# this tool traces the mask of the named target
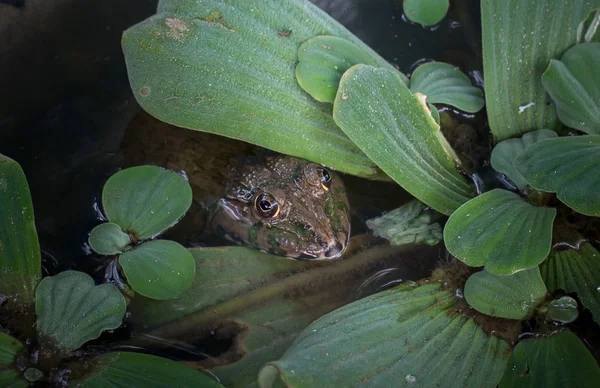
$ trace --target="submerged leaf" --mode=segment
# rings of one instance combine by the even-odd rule
[[[567,330],[549,337],[542,337],[530,338],[520,341],[515,348],[512,356],[501,380],[499,388],[526,387],[562,388],[567,387],[597,387],[600,376],[600,370],[595,360],[582,342],[571,332]]]
[[[316,36],[303,43],[298,50],[298,63],[296,67],[296,78],[302,88],[318,101],[333,103],[336,96],[340,80],[345,71],[357,64],[364,64],[379,67],[389,67],[386,62],[348,40],[334,36]],[[406,77],[399,73],[406,84],[408,84]]]
[[[441,62],[429,62],[419,66],[412,74],[410,80],[410,89],[413,94],[418,92],[427,96],[427,103],[451,105],[465,112],[473,113],[481,110],[484,105],[483,93],[482,90],[472,85],[470,79],[455,66]]]
[[[509,139],[501,142],[495,146],[492,152],[490,161],[493,168],[497,171],[506,175],[517,187],[522,192],[528,184],[513,164],[514,160],[518,154],[528,147],[542,140],[549,138],[557,137],[556,132],[544,129],[535,131],[524,134],[521,138]]]
[[[426,211],[423,204],[417,200],[413,200],[379,217],[365,221],[367,225],[372,231],[375,236],[379,236],[388,240],[394,245],[400,245],[412,243],[424,243],[430,245],[437,245],[442,239],[442,230],[439,223],[434,220],[439,218],[439,214],[431,211]]]
[[[110,387],[118,388],[141,387],[162,387],[166,388],[175,386],[183,388],[214,388],[223,387],[214,378],[174,361],[152,355],[129,352],[110,352],[89,361],[92,366],[86,375],[69,380],[69,387],[93,388]]]
[[[129,235],[123,232],[120,226],[114,223],[108,222],[109,223],[104,223],[97,226],[90,232],[90,236],[88,240],[91,248],[96,252],[103,255],[114,255],[123,252],[125,249],[131,242]]]
[[[334,106],[334,119],[343,131],[386,173],[416,198],[440,212],[448,215],[471,197],[473,190],[467,181],[455,168],[460,162],[432,117],[422,95],[412,95],[396,72],[364,65],[356,65],[346,72],[342,78]]]
[[[550,256],[540,267],[541,273],[545,283],[551,293],[561,290],[567,293],[576,293],[579,299],[586,308],[590,310],[597,321],[600,321],[600,253],[588,243],[583,243],[579,250],[573,249],[553,251]]]
[[[518,155],[513,164],[521,174],[533,188],[542,191],[555,193],[559,199],[571,208],[580,213],[591,216],[600,216],[600,135],[586,135],[555,138],[544,140],[531,146]]]
[[[577,26],[592,10],[600,5],[600,0],[578,1],[532,0],[514,0],[510,1],[484,0],[481,3],[481,16],[483,39],[483,61],[485,80],[486,102],[490,128],[496,140],[504,140],[540,128],[556,129],[560,124],[554,107],[542,84],[541,76],[550,60],[559,57],[577,41]]]
[[[41,278],[41,260],[39,243],[34,221],[33,207],[28,184],[22,169],[17,162],[0,154],[0,295],[5,296],[11,299],[17,297],[21,303],[33,303],[35,286]]]
[[[179,297],[183,291],[190,287],[194,279],[196,270],[195,264],[192,254],[185,248],[176,242],[165,240],[154,240],[142,244],[134,249],[120,255],[119,261],[129,284],[137,293],[153,299],[167,299]]]
[[[5,387],[24,388],[29,387],[29,384],[23,377],[16,367],[15,362],[17,356],[26,350],[25,346],[18,340],[4,333],[0,332],[0,386]]]
[[[449,0],[403,0],[403,5],[404,13],[409,20],[427,26],[434,25],[438,23],[445,17],[449,7]]]
[[[67,351],[78,349],[86,342],[96,338],[105,330],[115,329],[120,326],[126,307],[125,299],[114,285],[107,283],[96,286],[92,278],[84,273],[70,270],[62,272],[55,276],[46,277],[41,281],[36,290],[36,301],[37,331],[41,342],[57,349]]]
[[[103,208],[108,220],[120,226],[123,231],[131,233],[138,239],[145,239],[150,238],[164,231],[175,224],[188,210],[192,201],[192,191],[188,182],[181,176],[171,171],[155,166],[138,166],[123,170],[110,177],[103,188],[102,197]]]
[[[472,320],[453,310],[456,300],[454,292],[442,290],[440,284],[428,284],[416,288],[400,287],[379,293],[352,303],[322,317],[307,327],[280,360],[266,364],[259,374],[259,385],[263,388],[272,387],[281,380],[289,387],[339,387],[402,386],[414,384],[425,387],[458,384],[462,386],[493,387],[498,383],[510,353],[510,345],[497,337],[488,335]]]
[[[380,172],[375,166],[337,127],[331,117],[331,107],[317,102],[302,90],[296,79],[295,68],[298,58],[298,49],[302,43],[317,35],[332,35],[348,40],[384,65],[386,61],[319,8],[305,0],[204,0],[200,1],[163,1],[159,3],[158,14],[128,29],[123,35],[122,44],[132,90],[141,107],[160,120],[180,127],[213,133],[241,140],[283,153],[310,160],[347,173],[368,177],[378,176]],[[386,64],[387,68],[395,70],[392,65]]]
[[[495,275],[503,276],[510,275],[519,271],[537,266],[548,256],[551,247],[553,222],[557,209],[534,206],[515,194],[505,190],[495,189],[479,196],[466,203],[451,215],[444,229],[444,241],[449,252],[469,266],[484,266],[487,271]]]
[[[554,102],[558,116],[562,123],[571,128],[577,129],[590,134],[600,134],[600,81],[596,75],[597,70],[600,66],[600,42],[595,42],[576,45],[568,50],[562,57],[560,61],[552,59],[548,67],[542,76],[542,83]]]
[[[470,276],[465,284],[464,295],[469,305],[481,313],[496,317],[519,320],[523,320],[532,316],[537,306],[544,301],[547,291],[537,266],[508,276],[496,276],[484,270]]]

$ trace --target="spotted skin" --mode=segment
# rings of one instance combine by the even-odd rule
[[[314,163],[287,156],[271,156],[263,158],[258,162],[241,162],[231,168],[225,195],[212,206],[209,218],[209,226],[213,232],[222,236],[235,243],[247,245],[278,255],[299,259],[332,259],[340,256],[346,248],[350,233],[350,217],[347,197],[343,183],[338,175]],[[265,217],[265,211],[257,204],[261,198],[269,198],[269,205],[274,201],[278,207],[269,209],[271,214]]]

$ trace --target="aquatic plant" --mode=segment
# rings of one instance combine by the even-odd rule
[[[34,224],[32,203],[28,185],[22,170],[16,162],[0,154],[0,200],[2,204],[0,222],[0,273],[3,277],[0,283],[0,293],[2,301],[0,308],[0,385],[10,387],[29,387],[30,383],[77,386],[139,386],[143,384],[171,384],[176,381],[181,386],[200,387],[220,387],[218,383],[209,376],[170,360],[150,355],[130,352],[109,352],[101,355],[97,350],[82,348],[86,343],[99,337],[103,331],[119,328],[126,311],[126,300],[117,287],[109,283],[97,285],[89,275],[76,271],[65,271],[53,276],[41,277],[40,249]]]
[[[381,178],[381,171],[426,205],[450,217],[444,228],[444,241],[449,252],[462,262],[445,267],[417,286],[392,289],[348,305],[320,318],[305,330],[279,359],[265,364],[259,375],[259,385],[269,387],[281,380],[289,386],[319,386],[388,384],[402,376],[405,384],[510,385],[517,383],[556,386],[567,380],[579,386],[592,386],[600,371],[586,347],[567,325],[579,315],[576,298],[599,320],[600,262],[595,240],[589,236],[600,214],[600,116],[597,71],[600,65],[597,1],[577,2],[545,0],[482,1],[483,57],[488,121],[495,146],[490,160],[502,183],[483,193],[465,175],[462,161],[440,130],[440,115],[434,104],[445,104],[470,113],[483,108],[483,94],[464,73],[449,64],[434,62],[420,65],[408,79],[333,20],[304,0],[203,1],[164,0],[159,3],[157,15],[125,31],[123,43],[132,89],[142,107],[160,119],[185,128],[213,132],[314,161],[362,177]],[[578,365],[556,365],[549,374],[540,365],[540,359],[566,359],[579,359]],[[434,12],[426,10],[433,2],[421,2],[426,17],[415,21],[428,25],[446,12],[440,5]],[[522,321],[531,320],[536,337],[516,342]],[[404,1],[405,11],[415,2]]]
[[[90,232],[89,243],[94,252],[104,255],[117,255],[117,260],[126,277],[128,283],[135,292],[154,299],[168,299],[177,297],[192,284],[196,269],[192,255],[186,248],[173,241],[154,239],[179,221],[190,207],[192,200],[192,191],[188,182],[181,176],[173,172],[154,166],[137,166],[120,171],[109,178],[102,191],[102,208],[108,221],[97,226]]]

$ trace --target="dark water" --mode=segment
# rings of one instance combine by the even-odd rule
[[[25,171],[31,190],[46,273],[52,274],[65,269],[89,269],[89,258],[85,245],[89,231],[98,221],[98,212],[94,208],[102,183],[120,167],[119,145],[127,124],[140,109],[130,91],[120,43],[121,31],[153,14],[157,2],[150,0],[26,0],[21,8],[0,2],[0,152],[18,161]],[[429,30],[403,20],[400,0],[313,0],[316,4],[342,23],[402,71],[409,74],[415,64],[428,59],[443,60],[460,66],[467,72],[480,75],[478,8],[463,1],[454,1],[450,15],[439,25]],[[361,280],[350,290],[355,299],[392,284],[405,274],[386,256],[381,262],[365,267]],[[393,196],[397,190],[350,177],[347,181],[351,195],[367,197],[369,190],[389,191]],[[364,218],[374,216],[389,207],[402,203],[404,196],[397,204],[378,198],[362,207]],[[222,352],[223,342],[213,343],[209,341],[193,349],[192,353]],[[436,248],[427,252],[433,263],[443,255],[443,250]]]

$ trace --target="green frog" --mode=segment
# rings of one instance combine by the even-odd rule
[[[255,156],[256,147],[238,141],[204,133],[182,129],[163,123],[142,112],[132,122],[126,132],[121,147],[127,165],[156,164],[177,171],[184,170],[192,187],[196,205],[191,216],[193,222],[182,222],[182,229],[195,228],[195,236],[211,233],[222,237],[233,243],[247,245],[273,254],[298,259],[331,259],[339,257],[345,251],[350,235],[350,212],[344,185],[339,175],[320,165],[298,158],[282,155]]]

